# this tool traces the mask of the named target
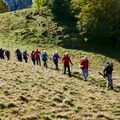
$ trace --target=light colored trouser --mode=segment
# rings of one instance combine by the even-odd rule
[[[88,75],[88,69],[86,68],[81,70],[83,71],[82,72],[85,79],[87,79]]]
[[[107,77],[108,78],[106,86],[108,88],[113,88],[112,75],[113,74],[108,74]]]

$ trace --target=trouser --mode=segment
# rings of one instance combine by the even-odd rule
[[[82,71],[83,76],[85,80],[87,79],[88,75],[88,69],[87,68],[83,68]]]
[[[23,58],[25,61],[26,64],[28,62],[28,58],[26,57]]]
[[[36,59],[32,58],[33,65],[35,65],[35,60]]]
[[[21,55],[17,55],[17,58],[19,62],[22,62],[22,56]]]
[[[56,70],[58,70],[58,61],[54,61],[55,67],[56,65]]]
[[[113,83],[112,78],[112,74],[108,74],[107,77],[108,81],[107,79],[106,87],[112,89],[113,89]]]
[[[6,55],[8,61],[9,59],[10,61],[10,55]]]
[[[47,64],[47,60],[43,59],[43,66],[47,68],[48,67]]]
[[[66,69],[68,69],[68,74],[71,78],[70,66],[69,64],[67,65],[64,64],[64,74],[66,74]]]
[[[42,66],[41,65],[40,57],[37,57],[36,60],[37,65],[38,65]]]

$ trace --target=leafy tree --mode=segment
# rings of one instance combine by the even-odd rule
[[[47,4],[47,0],[33,0],[33,7],[40,9],[39,8],[46,5]]]
[[[78,0],[72,0],[71,3],[72,8],[73,12],[71,13],[74,13],[76,18],[78,19],[77,26],[80,32],[83,33],[83,37],[86,36],[90,39],[93,40],[105,40],[110,39],[108,40],[119,39],[115,37],[118,36],[119,38],[120,18],[120,4],[119,0]],[[78,4],[79,2],[79,7],[77,6]],[[77,4],[74,3],[76,2]],[[78,12],[79,10],[79,14]]]
[[[8,9],[6,5],[3,1],[4,0],[0,0],[0,13],[2,13],[8,11]]]
[[[70,20],[72,17],[70,9],[70,0],[48,0],[48,5],[52,12],[56,20],[57,19],[62,21],[66,20]]]

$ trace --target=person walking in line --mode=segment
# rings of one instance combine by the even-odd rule
[[[20,62],[22,62],[22,53],[20,49],[16,49],[15,53],[16,53],[17,60]]]
[[[35,58],[37,65],[40,65],[41,66],[40,54],[41,54],[39,50],[37,48],[35,51]]]
[[[36,59],[35,56],[35,52],[34,49],[31,53],[31,59],[33,63],[34,66],[36,64],[35,59]]]
[[[66,69],[68,69],[69,78],[70,77],[71,77],[70,64],[73,65],[73,63],[72,63],[70,58],[68,54],[69,53],[65,53],[62,59],[62,62],[64,66],[64,74],[66,74]]]
[[[8,61],[10,60],[10,51],[9,50],[5,50],[5,55]]]
[[[84,81],[86,81],[88,76],[88,72],[89,62],[87,57],[85,55],[84,57],[80,59],[80,68],[82,69],[82,73],[84,78]]]
[[[26,64],[28,61],[28,56],[29,56],[26,50],[24,51],[23,52],[23,58],[25,61]]]
[[[0,59],[5,59],[4,55],[4,51],[6,51],[1,48],[0,51]]]
[[[42,56],[43,66],[47,68],[48,67],[47,64],[48,56],[45,50],[42,52]]]
[[[52,59],[54,63],[56,68],[54,69],[59,70],[58,65],[58,61],[60,58],[59,53],[58,55],[58,51],[55,51],[53,55]]]
[[[104,67],[103,73],[104,75],[107,79],[106,87],[109,89],[113,89],[113,84],[112,75],[113,67],[113,63],[111,62],[106,62],[105,66]]]

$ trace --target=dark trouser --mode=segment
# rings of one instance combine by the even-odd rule
[[[10,55],[6,55],[8,61],[9,59],[10,61]]]
[[[56,70],[58,70],[58,61],[54,61],[55,67],[56,65]]]
[[[65,65],[64,63],[64,74],[66,74],[66,67],[68,69],[68,73],[71,78],[70,66],[71,65]]]
[[[28,62],[28,58],[26,57],[23,58],[25,61],[26,64]]]
[[[22,56],[21,55],[17,55],[17,58],[19,62],[22,62]]]
[[[32,58],[33,65],[35,65],[35,58]]]
[[[1,54],[0,59],[5,59],[3,54],[2,56]]]
[[[36,58],[37,65],[40,65],[41,67],[41,63],[40,58],[39,56],[38,58]]]
[[[48,68],[46,67],[48,67],[47,64],[47,60],[43,59],[43,63],[44,67]]]

